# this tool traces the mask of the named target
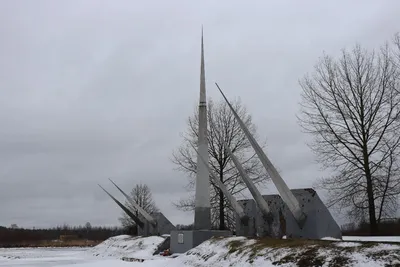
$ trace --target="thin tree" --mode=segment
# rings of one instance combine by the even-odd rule
[[[350,215],[357,217],[368,216],[371,234],[376,234],[378,230],[378,225],[382,217],[393,214],[397,207],[397,198],[400,192],[399,166],[400,118],[399,69],[392,46],[386,45],[378,51],[367,51],[357,44],[351,51],[343,50],[341,56],[337,60],[325,54],[318,62],[312,75],[306,75],[300,82],[302,89],[301,111],[299,117],[299,122],[303,129],[313,137],[310,146],[317,156],[323,167],[332,171],[333,175],[320,180],[318,184],[329,192],[329,205],[335,206],[341,210],[345,209]]]
[[[137,204],[147,212],[151,215],[153,212],[157,212],[159,211],[153,199],[151,191],[149,187],[145,184],[137,184],[131,191],[129,195]],[[124,213],[123,212],[119,220],[124,228],[136,227],[136,224],[129,216]],[[126,200],[125,205],[137,215],[139,215],[137,210],[127,201]]]
[[[247,173],[256,184],[261,184],[267,182],[267,177],[261,164],[254,152],[251,146],[225,101],[214,103],[211,99],[208,101],[207,114],[207,120],[213,122],[213,127],[208,126],[209,160],[210,170],[215,173],[233,195],[241,194],[246,187],[241,178],[231,159],[224,149],[224,142],[228,145],[241,162]],[[189,191],[193,191],[197,169],[196,163],[197,155],[193,148],[197,147],[198,133],[198,113],[197,108],[193,115],[188,118],[188,126],[187,130],[183,135],[183,141],[179,148],[173,152],[172,162],[177,165],[177,170],[184,172],[189,177],[187,188]],[[228,202],[221,191],[211,178],[211,207],[212,223],[214,227],[221,229],[234,229],[235,225],[235,214]],[[256,129],[251,117],[244,106],[239,99],[233,103],[235,109],[248,127],[252,134],[256,136]],[[175,206],[179,209],[187,211],[194,209],[194,194],[188,198],[180,200]]]
[[[400,68],[400,33],[396,33],[394,39],[394,57],[394,61],[397,67]]]

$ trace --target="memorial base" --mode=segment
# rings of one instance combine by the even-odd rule
[[[299,202],[301,208],[307,217],[304,224],[301,229],[287,206],[279,195],[264,195],[263,197],[266,201],[271,211],[272,217],[272,223],[264,218],[263,215],[253,199],[241,200],[239,202],[244,208],[245,213],[250,217],[250,224],[249,229],[245,228],[237,219],[236,226],[237,236],[244,236],[271,237],[279,238],[285,234],[288,238],[321,239],[325,237],[342,238],[341,230],[327,208],[320,199],[316,191],[310,188],[304,189],[293,189],[291,191]]]
[[[171,246],[170,249],[171,253],[184,253],[189,250],[197,246],[207,240],[213,237],[225,237],[232,236],[231,231],[226,230],[189,230],[181,231],[175,230],[177,231],[171,231],[170,236],[171,240],[170,241]]]

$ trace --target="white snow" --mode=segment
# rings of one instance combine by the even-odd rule
[[[367,242],[365,241],[374,242],[400,242],[400,236],[344,236],[343,235],[342,240],[336,238],[328,237],[321,238],[321,240],[334,241],[360,241]]]
[[[341,240],[336,238],[330,237],[323,237],[325,238],[321,238],[321,240],[332,241],[341,241]]]
[[[363,245],[361,243],[353,242],[337,242],[335,245],[338,247],[355,247]]]
[[[128,266],[135,267],[139,266],[146,267],[200,267],[204,266],[221,267],[236,266],[240,267],[259,266],[281,266],[273,265],[273,261],[279,261],[290,255],[303,255],[306,250],[314,247],[280,248],[264,247],[254,250],[257,245],[255,240],[247,239],[243,237],[234,237],[207,241],[186,253],[180,255],[175,258],[153,255],[158,245],[163,241],[165,237],[153,237],[141,238],[126,236],[118,236],[109,239],[93,248],[34,248],[0,249],[0,267],[11,267],[18,266],[31,267],[70,266],[79,267]],[[344,241],[333,242],[340,249],[349,249],[353,251],[348,255],[351,261],[351,266],[369,267],[386,266],[387,255],[373,259],[369,258],[366,253],[378,253],[382,251],[394,255],[400,251],[400,244],[379,244],[369,247],[363,247],[363,241],[381,241],[400,242],[400,237],[344,237]],[[320,248],[314,257],[324,257],[328,262],[336,256],[330,248]],[[143,258],[145,262],[127,262],[120,260],[124,257]],[[282,266],[296,266],[295,263],[289,261]],[[400,262],[392,261],[393,265]]]
[[[57,266],[68,265],[73,264],[79,262],[86,262],[91,259],[84,255],[85,248],[16,248],[8,249],[0,248],[0,266]]]
[[[146,237],[132,237],[128,235],[123,235],[119,236],[113,237],[90,249],[88,252],[94,256],[105,257],[114,257],[118,258],[127,257],[142,259],[147,259],[152,257],[157,248],[165,239],[165,237],[156,236]]]
[[[249,240],[243,237],[233,237],[212,241],[207,241],[183,255],[180,256],[166,266],[189,266],[193,267],[202,266],[225,267],[232,266],[241,266],[245,267],[250,266],[280,266],[273,262],[280,262],[285,266],[297,266],[295,262],[290,262],[290,258],[294,256],[299,257],[316,246],[311,244],[307,247],[279,247],[281,248],[274,247],[262,246],[257,249],[257,245],[255,240]],[[339,248],[349,248],[350,252],[340,252],[343,256],[347,256],[352,266],[371,266],[375,267],[380,266],[387,266],[387,263],[382,256],[382,260],[374,260],[366,254],[377,253],[383,251],[392,252],[396,255],[400,250],[400,245],[384,244],[379,244],[363,249],[358,248],[363,243],[355,242],[336,242],[333,244]],[[321,247],[317,251],[315,256],[311,255],[310,259],[321,257],[325,259],[326,261],[324,266],[329,266],[327,262],[333,260],[339,252],[332,249]],[[229,253],[231,242],[242,242],[235,251]],[[284,263],[286,255],[289,261]]]

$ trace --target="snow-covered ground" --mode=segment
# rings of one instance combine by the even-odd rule
[[[164,239],[160,237],[134,238],[127,236],[119,236],[110,239],[93,248],[32,248],[0,249],[0,267],[12,267],[16,266],[33,267],[61,266],[70,267],[95,267],[111,266],[116,267],[123,266],[162,267],[211,266],[215,267],[236,266],[244,267],[249,266],[276,266],[281,263],[285,266],[297,266],[294,260],[294,256],[303,257],[303,260],[317,260],[321,258],[325,259],[325,267],[330,262],[346,259],[351,266],[371,267],[400,264],[396,257],[400,254],[400,245],[386,244],[369,245],[365,246],[362,241],[375,241],[400,242],[400,237],[344,237],[344,242],[335,242],[328,248],[322,247],[317,250],[313,249],[315,245],[302,246],[297,248],[260,246],[255,240],[251,240],[241,237],[234,237],[207,241],[196,248],[175,258],[164,257],[153,254],[157,247]],[[122,257],[129,257],[145,259],[145,262],[126,262],[121,260]],[[337,266],[342,266],[340,261]],[[391,262],[387,261],[391,256]],[[311,254],[304,258],[307,253]]]
[[[152,257],[157,248],[165,239],[165,238],[158,236],[153,236],[145,238],[137,237],[132,237],[128,235],[123,235],[119,236],[113,237],[86,251],[93,256],[102,257],[111,257],[116,258],[129,257],[143,259],[148,259]]]
[[[92,259],[85,254],[87,248],[14,248],[8,249],[0,248],[0,266],[56,266],[71,265],[77,263],[81,263],[88,262]]]

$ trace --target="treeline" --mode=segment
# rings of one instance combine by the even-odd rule
[[[400,236],[400,218],[396,218],[394,219],[386,220],[379,223],[377,233],[374,235],[379,236]],[[367,222],[362,222],[358,224],[353,223],[341,226],[343,235],[354,236],[370,236],[370,224]]]
[[[69,238],[96,241],[101,241],[113,236],[124,234],[133,234],[133,231],[125,228],[115,227],[91,227],[77,226],[73,227],[66,225],[47,229],[34,229],[14,228],[0,227],[0,245],[3,246],[9,244],[14,244],[26,242],[34,242],[48,240],[59,240],[63,236]]]

